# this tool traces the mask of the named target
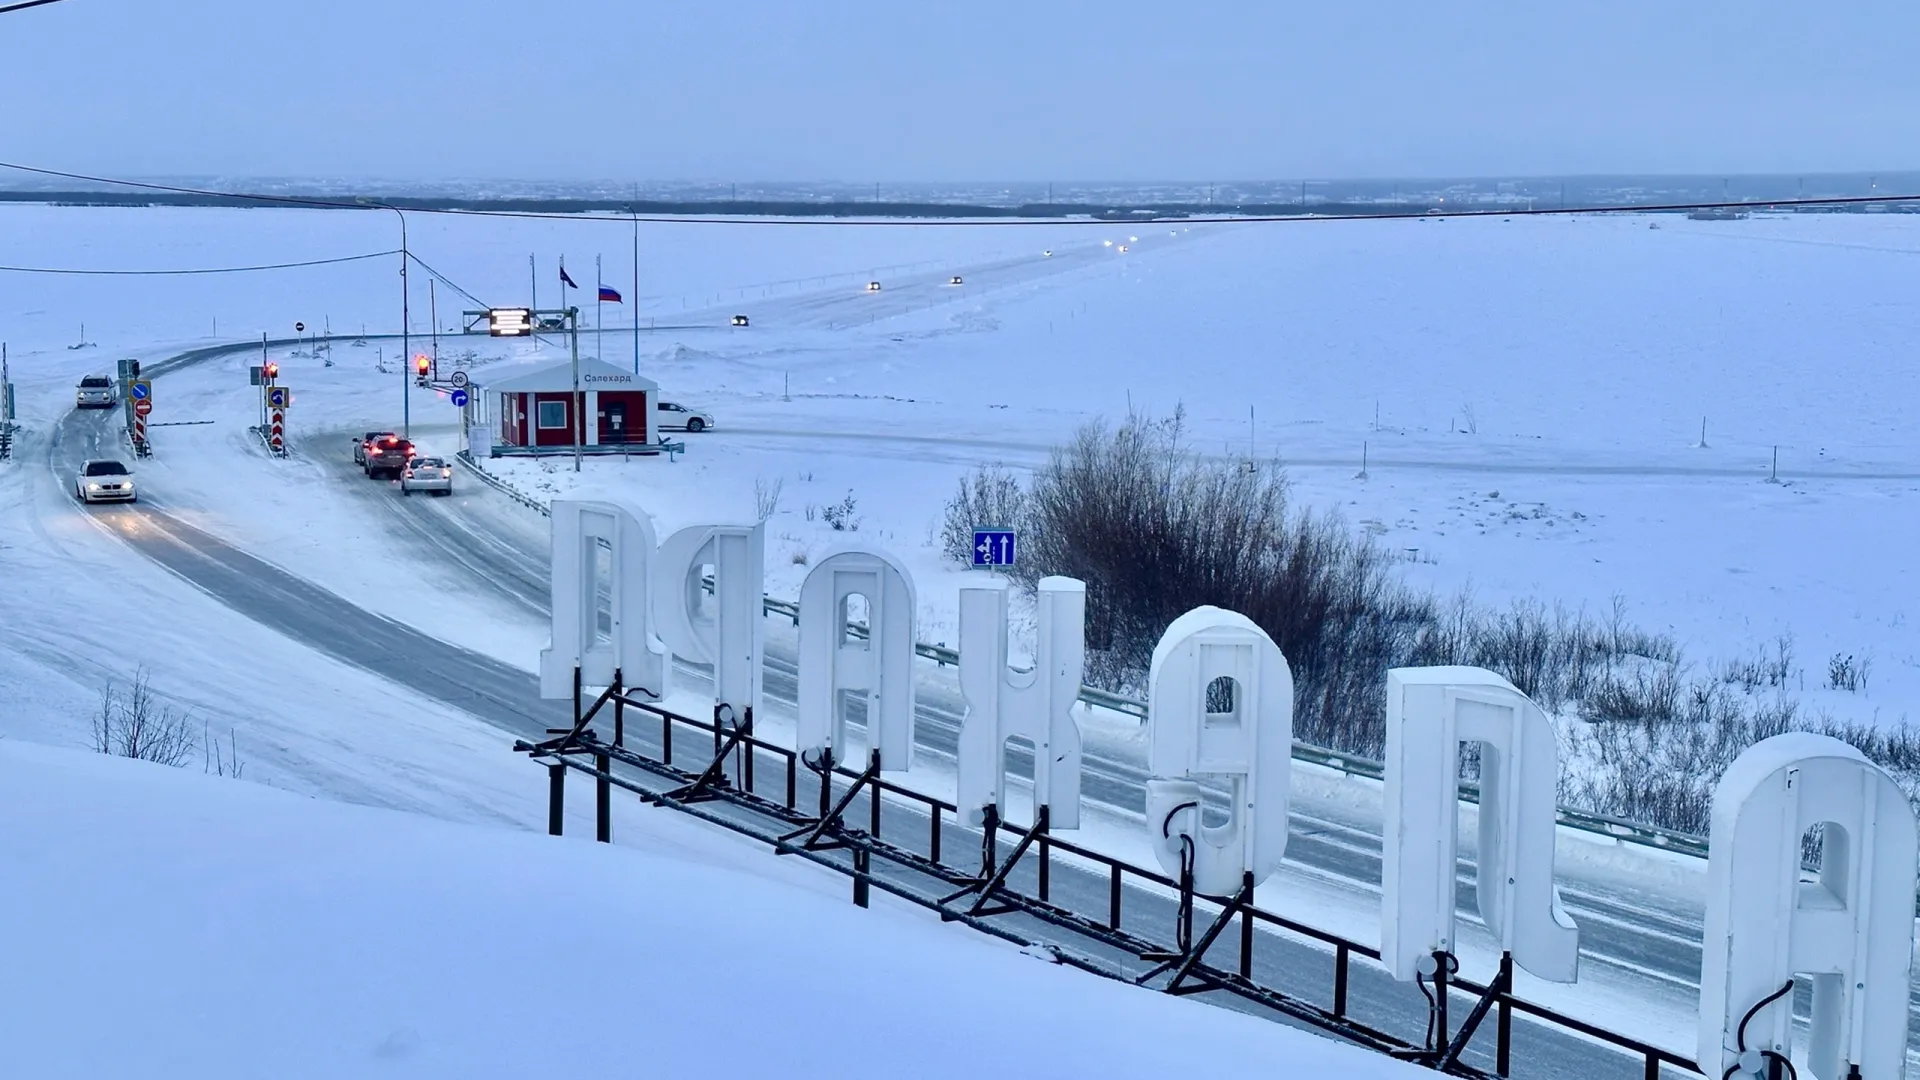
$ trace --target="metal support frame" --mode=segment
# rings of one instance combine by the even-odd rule
[[[753,721],[752,708],[748,706],[741,724],[730,727],[724,741],[719,736],[724,727],[719,722],[719,707],[716,706],[715,736],[717,745],[713,759],[707,767],[692,783],[668,793],[665,797],[682,802],[716,798],[720,789],[732,786],[726,774],[728,759],[751,737]],[[746,750],[746,760],[750,763],[752,755],[750,747]],[[750,787],[750,777],[742,780],[743,787]],[[750,765],[745,770],[750,773]]]
[[[1130,966],[1113,954],[1160,959],[1153,976],[1172,970],[1166,993],[1223,992],[1270,1014],[1305,1024],[1347,1041],[1454,1075],[1485,1080],[1508,1075],[1514,1011],[1645,1064],[1647,1080],[1659,1080],[1663,1066],[1697,1075],[1693,1061],[1513,995],[1510,957],[1486,987],[1459,977],[1451,956],[1438,959],[1427,1032],[1416,1043],[1348,1015],[1348,974],[1355,955],[1377,966],[1379,950],[1255,907],[1251,880],[1231,897],[1203,897],[1226,906],[1196,943],[1192,930],[1193,890],[1170,878],[1032,828],[1024,831],[994,817],[989,833],[1004,829],[1018,840],[1006,862],[994,860],[998,848],[983,836],[981,868],[963,870],[940,860],[942,825],[961,820],[958,806],[882,779],[877,752],[859,774],[839,766],[829,753],[803,763],[821,779],[818,817],[797,809],[799,752],[719,723],[693,719],[611,689],[590,703],[577,694],[575,724],[538,743],[519,740],[513,748],[545,766],[551,779],[550,832],[561,833],[565,772],[575,769],[596,778],[596,808],[609,802],[613,787],[767,844],[777,854],[790,855],[849,876],[855,904],[868,907],[876,890],[1083,971],[1118,981],[1136,982]],[[1333,959],[1331,1009],[1263,984],[1251,975],[1254,923],[1328,949]],[[1009,882],[1023,844],[1052,845],[1098,876],[1103,867],[1112,885],[1106,910],[1096,914],[1033,897]],[[671,744],[676,725],[719,737],[722,749],[784,758],[782,799],[759,794],[744,777],[738,786],[706,778],[725,755],[716,754],[696,773],[672,765]],[[1128,880],[1137,889],[1182,891],[1174,950],[1121,925]],[[919,851],[879,838],[880,804],[888,800],[922,813],[931,829]],[[661,719],[658,752],[629,746],[624,729],[627,705]],[[1496,1014],[1495,1073],[1464,1060],[1469,1044],[1490,1011]],[[1238,914],[1242,921],[1238,971],[1207,962],[1206,953]],[[1458,1034],[1448,1033],[1446,997],[1454,988],[1480,997]],[[864,789],[870,796],[869,830],[847,828],[843,819],[854,798]],[[616,743],[605,743],[591,730],[590,720],[609,701],[613,702]],[[971,906],[949,902],[977,891],[982,894]],[[1020,920],[999,920],[990,900]],[[851,781],[836,799],[834,775]],[[1085,953],[1070,947],[1073,941],[1092,946]]]
[[[1143,952],[1140,959],[1158,961],[1155,967],[1134,981],[1143,986],[1167,970],[1174,972],[1163,991],[1176,996],[1225,988],[1225,984],[1204,972],[1195,973],[1207,951],[1235,917],[1251,907],[1255,883],[1251,872],[1244,873],[1241,886],[1232,897],[1225,899],[1223,908],[1195,945],[1192,939],[1194,890],[1191,857],[1184,859],[1180,883],[1181,894],[1176,927],[1177,946],[1174,952]],[[1240,977],[1250,974],[1251,941],[1251,922],[1244,924]]]
[[[989,917],[1023,910],[1016,905],[1004,902],[992,907],[993,897],[1002,892],[1006,881],[1026,851],[1037,841],[1044,842],[1049,830],[1050,808],[1045,805],[1038,807],[1034,824],[1021,835],[1004,863],[997,860],[996,839],[1002,823],[996,805],[990,803],[983,809],[981,863],[980,877],[939,901],[943,920],[950,921],[958,916],[946,909],[955,901],[970,894],[977,894],[974,902],[965,913],[975,917]],[[1044,882],[1046,861],[1042,859],[1041,871]]]
[[[795,847],[812,851],[828,850],[848,845],[849,835],[842,822],[844,812],[860,791],[877,783],[881,769],[881,757],[878,749],[870,750],[868,768],[855,777],[853,782],[835,804],[828,805],[832,795],[832,778],[835,774],[833,754],[830,747],[823,750],[818,765],[803,758],[803,763],[821,778],[821,815],[814,823],[781,836],[776,850],[783,854]],[[879,791],[876,785],[871,793],[875,808],[873,815],[877,826]],[[791,844],[794,839],[805,836],[798,845]]]

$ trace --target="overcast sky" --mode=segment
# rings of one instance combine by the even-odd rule
[[[0,159],[122,175],[190,174],[756,180],[1090,180],[1862,171],[1920,166],[1920,5],[1908,0],[1855,0],[1828,8],[1772,0],[1584,0],[1459,3],[1212,3],[890,0],[67,0],[0,16]]]

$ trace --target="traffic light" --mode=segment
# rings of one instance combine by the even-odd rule
[[[423,353],[415,356],[416,371],[417,375],[416,384],[423,387],[429,385],[429,373],[431,362],[429,357]]]
[[[264,366],[264,375],[268,383],[271,384],[276,380],[279,372],[279,364],[269,361]]]

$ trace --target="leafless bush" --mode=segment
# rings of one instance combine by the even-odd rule
[[[110,680],[102,689],[100,707],[92,722],[93,747],[100,753],[155,762],[176,767],[184,766],[196,748],[191,729],[192,714],[179,712],[161,702],[152,689],[145,667],[137,669],[130,684],[124,690]]]
[[[1700,684],[1688,696],[1683,716],[1589,723],[1574,730],[1571,741],[1587,766],[1563,778],[1563,800],[1591,810],[1695,834],[1705,834],[1709,824],[1713,788],[1729,764],[1749,745],[1793,728],[1797,706],[1789,699],[1748,708],[1746,699],[1711,681]]]
[[[1295,732],[1302,738],[1377,755],[1384,744],[1378,681],[1386,669],[1410,656],[1415,630],[1429,618],[1430,603],[1392,583],[1389,559],[1336,516],[1292,509],[1284,471],[1276,466],[1247,473],[1231,462],[1197,459],[1183,447],[1180,413],[1165,421],[1133,417],[1120,426],[1089,425],[1039,470],[1026,497],[1025,552],[1013,575],[1029,588],[1049,573],[1077,577],[1088,584],[1088,677],[1097,684],[1128,691],[1143,687],[1153,645],[1174,617],[1208,603],[1245,614],[1274,638],[1288,658],[1296,682]]]
[[[947,557],[962,563],[971,564],[974,529],[993,527],[1022,528],[1028,512],[1027,493],[1015,475],[1000,465],[983,466],[959,481],[956,493],[947,503],[940,533],[941,552]]]
[[[756,520],[763,522],[772,517],[778,510],[784,487],[784,478],[776,478],[770,481],[764,478],[756,478],[755,483],[755,502]]]

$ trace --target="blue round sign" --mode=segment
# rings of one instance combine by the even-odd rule
[[[456,407],[464,408],[469,403],[469,395],[465,389],[454,389],[450,394],[450,402]]]

